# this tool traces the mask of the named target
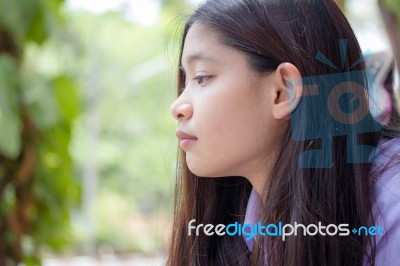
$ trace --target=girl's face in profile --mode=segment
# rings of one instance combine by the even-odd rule
[[[205,177],[240,176],[255,178],[264,176],[266,167],[279,141],[275,135],[278,125],[271,112],[271,108],[274,97],[271,87],[275,85],[273,74],[263,76],[255,73],[249,66],[244,55],[239,51],[222,44],[219,39],[219,34],[213,31],[199,23],[194,23],[189,30],[184,43],[181,65],[185,73],[186,83],[183,92],[171,106],[172,115],[179,121],[177,136],[181,141],[180,146],[185,151],[188,168],[196,175]]]

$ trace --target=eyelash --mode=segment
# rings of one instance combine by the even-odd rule
[[[194,76],[193,80],[197,81],[198,85],[200,85],[209,80],[212,76],[200,75],[195,77]],[[186,75],[182,70],[183,80],[186,81]],[[184,83],[184,87],[181,89],[184,90],[187,86],[188,85],[185,81]],[[203,79],[206,79],[204,82]]]
[[[212,77],[210,76],[197,76],[193,78],[193,80],[197,80],[198,84],[200,85],[205,82]],[[203,81],[203,79],[206,79],[206,81]],[[199,81],[202,80],[202,82]]]

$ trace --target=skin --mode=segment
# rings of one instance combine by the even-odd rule
[[[256,73],[249,67],[244,54],[237,50],[222,44],[218,38],[220,34],[199,23],[194,23],[189,30],[184,43],[181,65],[186,75],[186,86],[182,93],[171,106],[171,113],[179,123],[178,130],[197,138],[186,145],[181,146],[185,153],[188,167],[194,174],[205,177],[242,176],[248,179],[260,195],[269,173],[270,168],[276,155],[282,132],[287,130],[290,112],[298,103],[302,90],[301,86],[285,86],[288,80],[301,78],[300,74],[296,67],[288,63],[281,64],[274,72],[261,75]]]

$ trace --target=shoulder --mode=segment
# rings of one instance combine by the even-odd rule
[[[379,226],[383,228],[384,235],[380,236],[376,236],[376,265],[393,265],[399,261],[400,261],[400,162],[400,139],[396,138],[380,144],[378,147],[379,154],[377,164],[373,167],[372,172],[375,176],[375,183],[374,187],[376,199],[373,211],[375,220],[375,226]]]
[[[383,199],[390,199],[394,201],[400,201],[400,138],[396,138],[384,142],[380,144],[377,148],[378,154],[375,161],[374,165],[371,171],[374,176],[375,184],[375,191],[378,201],[383,197]]]
[[[377,148],[377,156],[375,156],[376,159],[371,171],[375,181],[375,191],[378,202],[383,196],[383,199],[390,199],[394,201],[400,201],[400,138],[396,138],[381,143]]]

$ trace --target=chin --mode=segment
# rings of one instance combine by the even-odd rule
[[[198,165],[194,165],[188,164],[188,167],[191,172],[195,175],[200,177],[211,178],[215,178],[229,176],[224,174],[220,171],[215,171],[215,169],[211,169],[208,167],[202,167]]]

